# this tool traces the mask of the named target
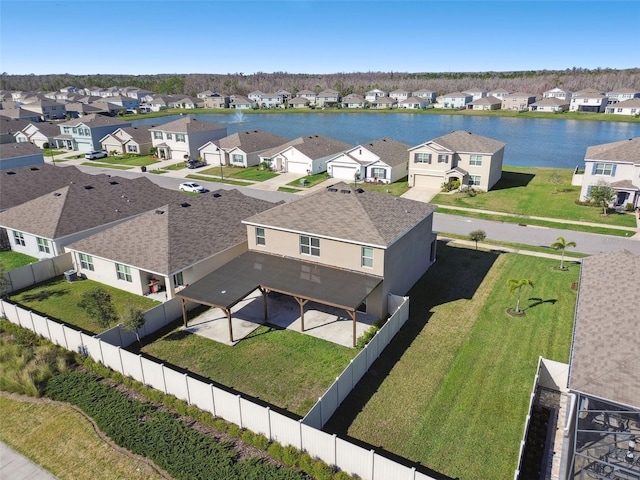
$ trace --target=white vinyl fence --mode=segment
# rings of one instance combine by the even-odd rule
[[[259,434],[264,434],[269,440],[296,447],[350,474],[357,475],[364,480],[433,480],[433,478],[372,451],[362,448],[334,435],[326,433],[313,426],[291,418],[232,393],[155,362],[111,344],[97,337],[90,336],[6,301],[0,300],[0,314],[11,322],[33,331],[68,350],[82,353],[121,373],[167,394],[173,395],[212,414]],[[362,374],[370,363],[359,360],[353,368],[354,378]],[[370,349],[372,357],[378,354],[379,343]]]
[[[44,258],[38,261],[22,267],[17,268],[5,273],[5,277],[9,280],[9,286],[4,293],[8,294],[42,282],[61,275],[66,271],[74,268],[70,252],[65,254],[50,258]]]

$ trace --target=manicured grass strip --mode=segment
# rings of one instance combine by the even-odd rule
[[[0,423],[0,440],[52,473],[61,480],[93,480],[121,478],[136,480],[163,478],[146,463],[116,451],[102,440],[94,430],[92,424],[79,412],[68,406],[50,403],[36,403],[11,399],[0,396],[0,409],[3,413],[3,419]]]
[[[630,230],[612,229],[605,226],[601,227],[568,223],[559,221],[558,222],[511,216],[490,214],[475,211],[471,211],[452,209],[448,209],[445,207],[438,207],[437,211],[438,213],[462,216],[494,221],[551,228],[562,229],[592,233],[625,237],[629,237],[635,235],[635,230]]]
[[[240,167],[224,166],[222,168],[222,173],[219,166],[215,166],[199,172],[206,175],[222,176],[228,178],[251,181],[257,182],[261,182],[278,176],[279,174],[266,169],[263,169],[259,166],[255,166],[244,168]]]
[[[53,155],[59,155],[67,153],[66,151],[62,150],[48,149],[44,149],[43,147],[42,152],[44,157],[50,157]]]
[[[326,172],[316,174],[312,175],[303,176],[287,184],[294,187],[310,187],[322,182],[329,178]],[[336,180],[337,183],[339,180]]]
[[[104,168],[107,168],[121,170],[129,170],[133,168],[134,167],[129,166],[119,165],[115,165],[106,163],[90,162],[83,162],[82,165],[85,166]]]
[[[287,187],[278,187],[278,191],[288,193],[297,193],[301,191],[300,189]]]
[[[147,310],[161,303],[154,300],[121,290],[89,280],[81,280],[70,283],[66,281],[64,277],[56,277],[56,278],[15,294],[10,295],[9,299],[26,307],[76,326],[93,333],[98,333],[104,330],[100,327],[88,316],[84,310],[77,306],[81,299],[83,293],[99,286],[111,294],[113,304],[116,310],[120,314],[126,313],[130,306]]]
[[[513,477],[531,389],[539,356],[564,362],[568,361],[576,295],[570,285],[578,279],[578,265],[570,265],[570,271],[556,271],[557,261],[521,255],[486,253],[438,244],[437,261],[409,293],[411,300],[410,319],[331,421],[327,429],[340,432],[345,423],[348,427],[347,433],[372,445],[379,446],[450,476],[474,480]],[[506,283],[509,278],[530,278],[536,287],[523,292],[522,305],[526,310],[526,317],[514,318],[505,313],[507,308],[515,306],[515,298],[510,295]]]
[[[25,254],[19,252],[15,252],[11,250],[2,250],[0,253],[0,264],[4,265],[5,272],[24,266],[28,265],[34,262],[38,261],[38,259]]]
[[[398,197],[407,192],[409,190],[407,177],[394,183],[388,184],[377,184],[362,182],[358,182],[357,186],[366,190],[375,191],[381,193],[387,193],[393,196]]]
[[[178,163],[174,164],[164,167],[163,166],[163,170],[174,171],[181,170],[185,168],[186,168],[185,165],[186,164],[183,162]]]
[[[139,166],[147,166],[156,163],[158,163],[158,159],[150,156],[119,156],[117,155],[104,158],[98,160],[99,163],[104,163],[114,165]]]
[[[357,353],[352,349],[296,332],[261,326],[248,338],[231,347],[178,329],[143,347],[143,352],[248,394],[262,399],[301,416],[305,415],[313,405]]]
[[[509,213],[516,215],[545,217],[587,222],[608,225],[615,225],[632,228],[636,226],[634,215],[613,213],[602,218],[602,207],[577,205],[575,201],[579,198],[580,187],[571,185],[573,169],[512,167],[504,166],[501,180],[488,192],[472,197],[465,193],[439,194],[430,203],[446,206],[447,205]],[[560,182],[557,186],[552,181],[555,174]]]
[[[161,170],[157,169],[155,170],[151,170],[147,173],[156,174],[164,174],[169,172],[166,170]]]
[[[223,179],[209,176],[200,175],[196,175],[189,174],[185,178],[197,180],[228,184],[242,186],[249,186],[253,184],[253,183],[234,180],[227,179],[227,178]]]

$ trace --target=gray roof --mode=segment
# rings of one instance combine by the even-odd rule
[[[555,106],[568,105],[570,104],[570,100],[563,99],[555,97],[547,97],[539,100],[532,104],[534,106]]]
[[[35,155],[39,154],[42,155],[42,150],[35,145],[31,143],[27,142],[21,142],[17,143],[12,143],[0,144],[0,159],[2,160],[12,158],[28,156]]]
[[[141,126],[135,127],[131,126],[122,128],[123,132],[127,133],[135,143],[139,144],[143,144],[152,143],[151,137],[150,130],[154,126]]]
[[[361,146],[379,157],[381,161],[392,167],[403,163],[407,163],[409,159],[409,155],[408,150],[411,145],[387,138],[383,138],[370,142],[361,144]]]
[[[381,193],[353,188],[343,182],[339,182],[332,186],[249,218],[244,223],[308,234],[321,237],[329,237],[346,241],[382,247],[388,247],[432,213],[436,207],[427,203],[396,197]]]
[[[354,146],[320,135],[310,135],[299,137],[272,149],[265,151],[262,156],[266,158],[272,157],[290,147],[293,147],[311,159],[322,158],[329,155],[336,154],[350,149]]]
[[[79,118],[70,120],[62,123],[59,125],[75,127],[82,124],[88,127],[115,126],[126,126],[130,125],[130,122],[107,116],[94,113],[86,115]]]
[[[247,241],[246,228],[241,222],[244,218],[273,207],[274,203],[247,196],[232,188],[195,196],[181,195],[181,199],[161,206],[113,227],[74,243],[68,247],[82,252],[164,275],[168,275],[178,272],[203,260]]]
[[[462,97],[464,98],[472,96],[471,97],[474,95],[468,93],[462,92],[452,92],[454,93],[450,93],[443,95],[443,98],[458,98]]]
[[[287,138],[283,137],[259,130],[253,130],[251,131],[237,132],[221,139],[218,141],[221,148],[228,150],[235,148],[240,148],[247,153],[257,152],[276,147],[288,142]]]
[[[0,110],[0,135],[14,134],[22,130],[31,123],[34,123],[29,120],[19,119],[15,119],[7,117],[2,116],[2,110]],[[60,131],[58,128],[58,133]]]
[[[629,99],[613,104],[611,107],[616,108],[640,108],[640,98],[637,97]]]
[[[469,103],[469,105],[490,105],[501,104],[502,102],[501,100],[496,97],[492,96],[486,96],[488,97],[483,97],[475,100]]]
[[[49,193],[0,213],[0,225],[16,230],[26,232],[49,239],[55,239],[128,218],[164,204],[173,199],[178,201],[185,196],[181,192],[168,190],[158,186],[145,177],[133,179],[115,178],[104,176],[91,176],[81,183],[72,183]]]
[[[187,134],[192,133],[213,131],[222,129],[226,131],[226,127],[220,124],[202,121],[190,116],[184,116],[186,117],[150,128],[150,131],[161,131],[175,133],[183,133]]]
[[[640,256],[622,250],[583,258],[575,320],[569,384],[570,389],[635,407],[640,407],[640,356],[637,349],[640,344],[640,297],[635,290],[640,283]],[[622,287],[620,294],[611,294],[610,287]]]
[[[611,161],[630,162],[636,164],[640,164],[640,137],[636,138],[592,146],[587,148],[585,160],[602,160]]]
[[[32,125],[42,134],[49,138],[60,134],[59,123],[49,122],[31,122],[26,126]]]
[[[503,148],[506,144],[497,140],[467,132],[468,131],[458,130],[446,135],[434,139],[426,143],[436,143],[453,152],[468,152],[492,154]]]

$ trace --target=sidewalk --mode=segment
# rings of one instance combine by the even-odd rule
[[[486,243],[478,242],[477,246],[479,250],[482,249],[498,252],[515,253],[543,258],[554,259],[560,261],[563,256],[560,255],[514,248]],[[447,237],[445,233],[444,235],[438,235],[438,240],[445,240],[452,244],[462,245],[470,248],[475,249],[476,245],[474,241],[473,241]],[[565,256],[564,259],[565,263],[572,262],[582,262],[581,258],[569,256]]]
[[[57,478],[2,442],[0,442],[0,479],[13,480],[56,480]]]

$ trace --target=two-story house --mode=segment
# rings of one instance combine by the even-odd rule
[[[473,95],[467,93],[461,92],[452,92],[444,95],[438,106],[442,108],[449,109],[462,109],[467,107],[465,106],[473,100]]]
[[[437,94],[435,91],[428,89],[418,89],[420,90],[415,90],[411,95],[420,98],[424,98],[428,100],[430,104],[431,103],[435,102]]]
[[[152,141],[152,146],[157,149],[158,158],[165,159],[173,159],[186,160],[190,158],[197,159],[199,155],[198,148],[210,141],[219,139],[227,136],[227,130],[225,126],[196,119],[190,116],[184,116],[183,118],[157,126],[149,128]]]
[[[35,113],[39,114],[42,120],[49,120],[64,119],[66,116],[66,109],[64,104],[53,100],[46,99],[44,100],[35,100],[31,102],[22,104],[21,108]]]
[[[612,105],[627,100],[634,98],[640,98],[640,93],[637,89],[623,88],[618,88],[613,90],[606,93],[606,95],[608,98],[608,105]]]
[[[296,93],[296,98],[302,98],[308,101],[308,105],[315,105],[316,103],[317,98],[317,94],[313,91],[306,89],[302,90],[301,90]]]
[[[260,164],[260,154],[265,151],[283,145],[288,142],[288,139],[271,133],[259,130],[252,130],[235,133],[215,141],[211,141],[199,148],[200,157],[209,164],[214,165],[229,165],[241,167],[248,167]]]
[[[592,89],[586,89],[574,93],[571,99],[570,111],[577,112],[585,112],[600,113],[604,112],[608,101],[608,97],[600,92]]]
[[[97,114],[88,114],[80,118],[72,120],[59,124],[60,134],[54,138],[56,148],[64,148],[81,152],[87,152],[101,149],[100,140],[108,134],[113,132],[119,128],[128,127],[131,123],[119,119]]]
[[[382,90],[378,89],[374,89],[367,91],[365,94],[365,99],[370,102],[372,102],[376,100],[381,97],[385,97],[388,96],[386,92]]]
[[[389,93],[389,97],[399,102],[413,96],[413,92],[403,89],[397,89]]]
[[[204,98],[204,108],[211,108],[216,109],[229,108],[230,98],[228,95],[223,95],[215,93],[210,96]]]
[[[341,142],[334,139],[319,135],[310,135],[299,137],[273,149],[266,150],[259,155],[262,162],[269,164],[271,170],[284,172],[297,173],[304,175],[311,175],[320,173],[326,171],[326,162],[338,153],[351,149],[352,145]]]
[[[501,110],[509,110],[524,111],[528,110],[530,105],[536,101],[536,95],[528,93],[520,92],[517,92],[509,94],[502,99],[502,103]]]
[[[490,138],[460,130],[434,139],[409,149],[409,186],[416,187],[440,188],[443,184],[458,180],[460,184],[488,191],[501,177],[505,143]]]
[[[640,137],[588,147],[585,156],[585,168],[581,183],[580,201],[584,201],[589,199],[593,186],[605,183],[613,188],[617,193],[615,205],[624,206],[629,203],[635,208],[640,207]]]
[[[509,90],[503,89],[494,89],[496,90],[489,91],[486,96],[492,96],[497,98],[501,100],[511,93]]]
[[[30,142],[40,148],[45,148],[45,146],[51,146],[55,144],[54,139],[60,132],[59,124],[51,122],[36,122],[34,123],[30,123],[20,131],[15,133],[16,142]]]
[[[543,98],[555,98],[565,100],[567,104],[569,104],[572,96],[572,92],[557,87],[543,92]]]
[[[472,101],[474,101],[487,96],[487,91],[479,88],[473,88],[471,89],[465,90],[464,94],[465,93],[471,94],[473,98]]]
[[[338,91],[331,89],[326,89],[320,92],[319,92],[316,98],[316,105],[320,107],[332,107],[338,105],[340,101],[340,95]]]

